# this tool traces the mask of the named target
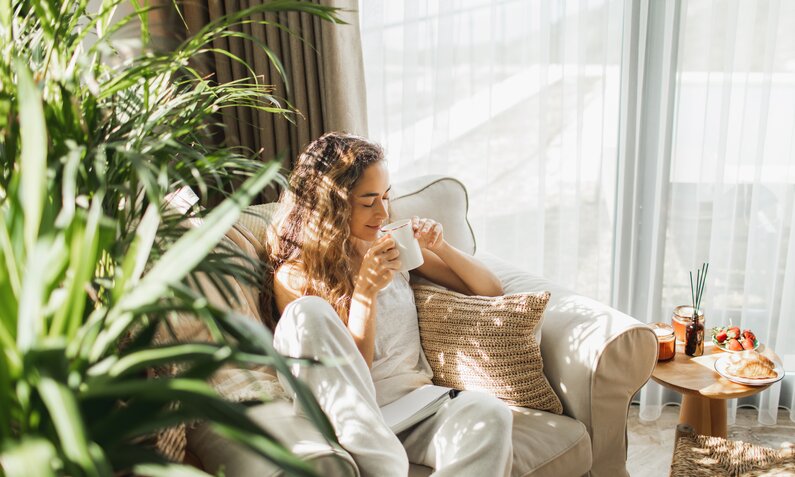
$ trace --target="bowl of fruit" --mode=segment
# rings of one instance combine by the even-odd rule
[[[716,327],[712,329],[712,342],[721,350],[732,352],[741,352],[747,350],[754,350],[759,347],[759,343],[754,334],[749,328],[741,332],[740,328],[736,326],[730,326],[728,327]]]

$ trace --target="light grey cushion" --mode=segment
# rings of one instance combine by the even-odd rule
[[[389,220],[393,221],[414,216],[430,218],[442,224],[446,241],[457,248],[470,254],[474,254],[476,249],[475,237],[467,218],[468,206],[468,198],[466,189],[460,181],[449,177],[437,176],[423,176],[418,178],[394,184],[390,203],[392,216]]]
[[[513,408],[513,455],[512,477],[548,477],[578,476],[587,474],[592,462],[590,438],[584,425],[580,422],[565,416],[561,416],[542,411],[519,408]],[[412,464],[409,473],[409,477],[423,477],[431,474],[432,470],[428,467]]]
[[[592,465],[591,443],[589,435],[584,424],[571,418],[541,411],[519,408],[514,408],[513,438],[514,456],[512,476],[517,477],[523,476],[544,477],[579,476],[587,473]]]
[[[359,471],[353,459],[347,451],[326,441],[317,429],[304,417],[295,416],[291,402],[277,400],[270,403],[255,406],[248,409],[247,413],[251,419],[266,430],[297,456],[308,463],[322,476],[360,476]],[[284,475],[283,471],[272,463],[240,445],[227,440],[215,434],[209,426],[201,424],[188,432],[188,447],[192,454],[198,457],[205,471],[215,474],[222,470],[226,476],[245,477],[275,477]]]

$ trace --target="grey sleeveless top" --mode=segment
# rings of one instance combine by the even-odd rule
[[[374,357],[371,374],[375,386],[378,405],[382,406],[395,400],[420,386],[431,383],[432,372],[421,347],[417,314],[413,293],[409,283],[408,271],[394,274],[393,281],[378,293],[377,301],[376,331]]]

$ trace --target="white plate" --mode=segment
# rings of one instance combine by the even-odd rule
[[[776,378],[755,379],[745,378],[732,375],[726,369],[730,363],[729,358],[730,360],[731,355],[724,355],[715,361],[714,365],[715,369],[720,375],[733,382],[746,385],[766,385],[776,382],[784,378],[784,370],[777,362],[774,370],[777,374]]]

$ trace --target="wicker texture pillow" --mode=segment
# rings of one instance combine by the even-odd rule
[[[435,384],[463,390],[478,390],[492,394],[510,405],[526,407],[561,414],[563,406],[544,376],[540,347],[534,335],[550,296],[549,292],[516,294],[498,297],[469,296],[427,285],[413,285],[418,315],[422,347],[433,371]]]

